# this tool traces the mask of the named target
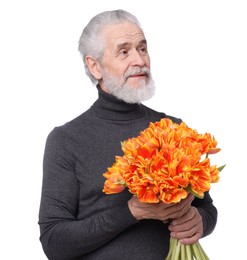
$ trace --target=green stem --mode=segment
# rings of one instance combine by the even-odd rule
[[[198,259],[203,260],[205,259],[201,259],[201,255],[198,249],[196,244],[198,243],[194,243],[193,245],[192,243],[192,248],[195,256],[197,260]]]
[[[181,244],[181,260],[186,260],[186,258],[185,245],[183,244]]]
[[[170,238],[169,250],[168,254],[166,258],[166,260],[172,260],[171,256],[172,257],[173,248],[174,246],[174,242],[175,242],[173,238]]]
[[[191,252],[191,245],[185,245],[186,252],[187,258],[187,260],[193,260]]]
[[[174,258],[174,254],[176,249],[177,244],[177,240],[174,238],[172,238],[172,242],[171,255],[171,260]]]
[[[177,242],[175,254],[174,260],[179,260],[180,253],[180,249],[181,245],[180,241],[177,240]]]
[[[206,260],[210,260],[206,253],[199,242],[198,241],[198,245],[197,245],[199,249],[200,247],[201,252]]]
[[[198,248],[198,242],[197,242],[193,244],[192,243],[192,248],[195,256],[196,258],[196,259],[200,260],[198,259],[202,260],[206,260],[204,257],[203,253],[201,253],[201,250],[199,246]]]

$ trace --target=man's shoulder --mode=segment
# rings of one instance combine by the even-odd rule
[[[151,108],[144,105],[143,106],[146,111],[146,114],[153,118],[155,119],[153,120],[161,120],[163,118],[168,118],[170,119],[175,123],[179,124],[183,121],[178,117],[173,116],[166,114],[167,113],[157,111]]]
[[[81,114],[62,124],[56,126],[52,129],[48,135],[48,138],[62,138],[71,137],[76,135],[83,130],[83,129],[87,124],[88,126],[88,118],[90,118],[90,116],[88,114],[89,109]]]

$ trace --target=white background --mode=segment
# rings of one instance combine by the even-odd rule
[[[1,202],[0,227],[1,240],[0,259],[46,260],[39,239],[38,214],[42,176],[42,158],[46,137],[53,127],[65,123],[85,111],[97,97],[97,92],[85,74],[81,58],[77,50],[77,44],[82,30],[91,17],[102,11],[121,8],[129,11],[136,15],[141,22],[147,39],[152,63],[152,71],[157,87],[156,96],[146,103],[150,107],[168,114],[182,118],[190,127],[195,128],[200,132],[209,132],[215,136],[222,151],[213,157],[218,166],[226,162],[227,166],[221,174],[220,182],[212,185],[211,194],[219,211],[218,223],[214,233],[200,241],[211,260],[247,259],[245,238],[246,232],[246,214],[244,210],[246,203],[246,126],[247,48],[247,12],[246,1],[235,0],[229,1],[210,0],[204,1],[141,1],[127,0],[123,1],[97,0],[84,1],[74,0],[8,0],[0,2],[0,105],[1,121],[0,198]]]

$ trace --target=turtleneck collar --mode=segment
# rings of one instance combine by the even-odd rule
[[[130,104],[118,99],[112,95],[102,90],[99,85],[97,85],[98,93],[98,98],[94,104],[93,104],[92,108],[96,113],[99,117],[107,119],[119,121],[136,119],[142,117],[144,114],[143,104]]]

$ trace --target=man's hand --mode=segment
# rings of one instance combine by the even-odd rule
[[[180,217],[176,219],[174,219],[170,222],[169,229],[171,232],[171,237],[173,237],[179,239],[182,244],[192,244],[196,242],[202,237],[203,233],[203,225],[202,218],[198,210],[194,207],[190,207],[188,211],[183,215]]]
[[[163,202],[155,203],[146,203],[140,202],[136,196],[134,196],[128,201],[128,205],[130,210],[132,214],[137,220],[146,219],[155,219],[160,220],[165,223],[168,223],[171,219],[175,219],[179,220],[181,218],[180,217],[184,216],[191,206],[191,202],[192,202],[194,198],[193,195],[189,194],[186,198],[182,200],[178,203],[175,203],[167,204]]]

